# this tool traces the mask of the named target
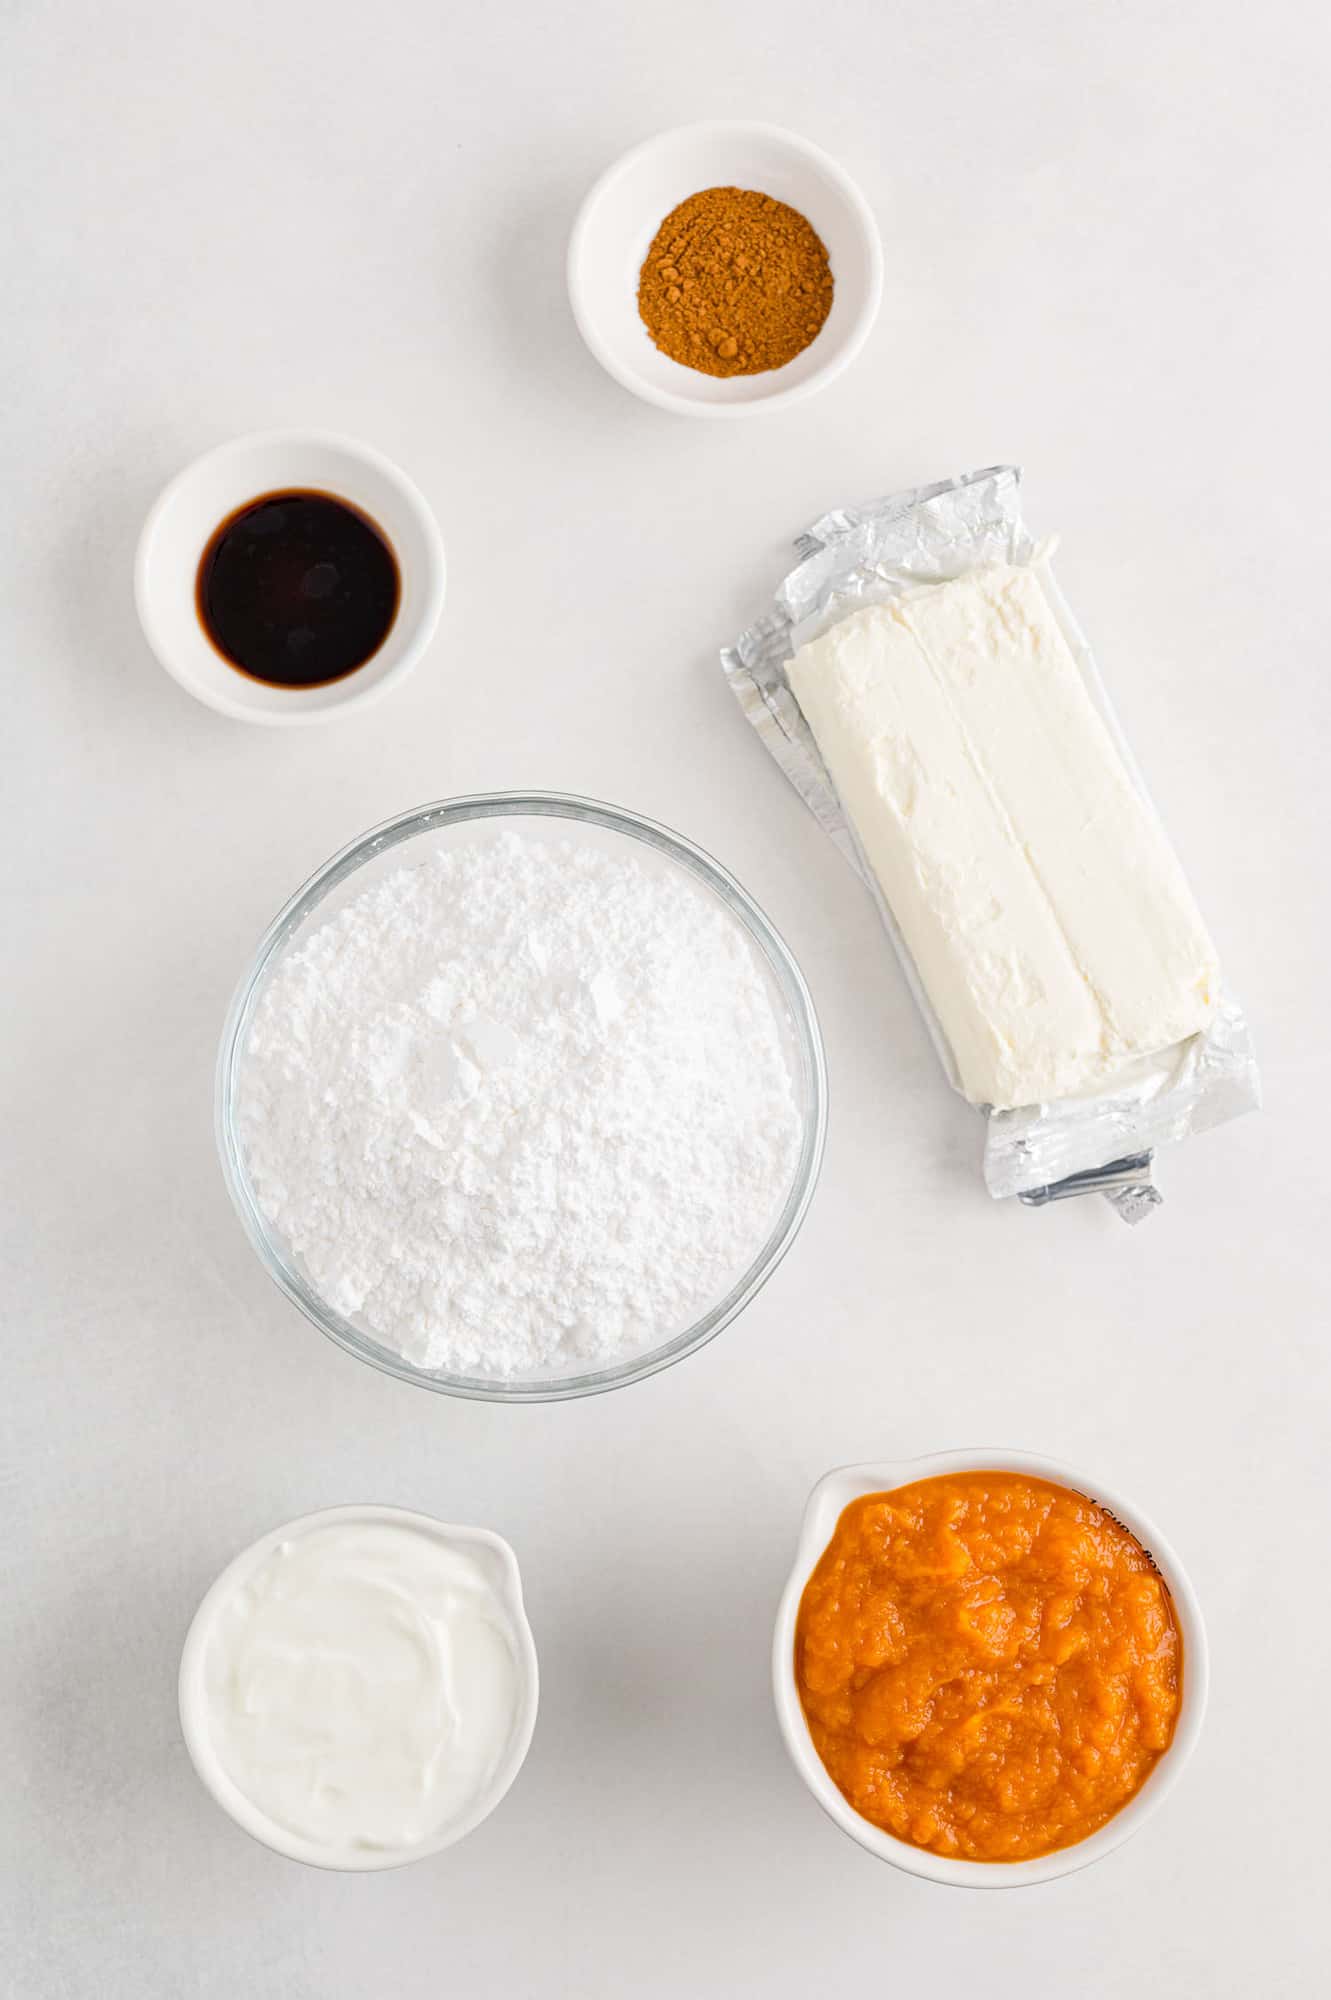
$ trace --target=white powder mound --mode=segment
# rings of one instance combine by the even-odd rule
[[[609,1365],[672,1337],[718,1300],[763,1247],[793,1180],[803,1132],[775,1004],[755,947],[714,896],[676,867],[581,840],[505,832],[389,874],[348,902],[280,965],[257,1006],[238,1087],[237,1125],[257,1200],[320,1294],[343,1315],[420,1367],[488,1377],[556,1376]]]

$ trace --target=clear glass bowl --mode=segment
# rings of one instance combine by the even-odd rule
[[[802,974],[784,941],[738,883],[703,851],[664,827],[621,809],[575,796],[536,792],[476,795],[419,807],[374,828],[329,860],[290,901],[270,926],[231,1004],[220,1048],[216,1095],[217,1139],[226,1186],[247,1234],[272,1279],[315,1325],[346,1350],[383,1371],[436,1391],[471,1399],[516,1403],[559,1400],[599,1393],[653,1374],[705,1345],[751,1301],[781,1260],[801,1225],[816,1183],[824,1145],[827,1097],[824,1055],[814,1007]],[[475,837],[474,822],[504,820],[528,826],[550,819],[575,822],[585,836],[613,845],[626,838],[643,844],[702,882],[749,935],[769,975],[804,1129],[800,1154],[789,1190],[766,1244],[730,1288],[701,1318],[656,1346],[607,1369],[556,1377],[483,1378],[420,1369],[334,1310],[315,1291],[254,1200],[234,1117],[238,1077],[255,1007],[268,979],[289,950],[374,878],[435,850],[444,842]]]

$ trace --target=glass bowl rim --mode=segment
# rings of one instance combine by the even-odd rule
[[[467,1400],[515,1405],[580,1399],[646,1379],[704,1347],[752,1301],[785,1256],[802,1225],[819,1178],[827,1125],[827,1074],[820,1027],[808,985],[785,939],[734,876],[701,847],[660,823],[622,807],[576,794],[534,790],[466,794],[417,806],[376,824],[338,850],[303,883],[270,922],[230,1002],[218,1052],[214,1099],[215,1134],[225,1187],[247,1237],[272,1281],[323,1334],[350,1354],[385,1373],[417,1386]],[[240,1057],[258,996],[282,949],[326,897],[364,865],[420,833],[474,820],[541,817],[590,824],[639,841],[674,861],[711,890],[748,933],[780,990],[799,1050],[804,1120],[800,1156],[781,1210],[761,1250],[718,1302],[675,1338],[611,1367],[563,1377],[508,1380],[425,1371],[359,1332],[324,1302],[285,1256],[251,1195],[232,1115]]]

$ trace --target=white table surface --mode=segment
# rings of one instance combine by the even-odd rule
[[[1325,1852],[1327,1591],[1326,939],[1325,331],[1313,285],[1326,259],[1328,29],[1303,3],[883,7],[878,0],[648,0],[629,8],[65,1],[3,10],[3,515],[6,1377],[1,1410],[0,1977],[14,1996],[802,1996],[831,1991],[1182,1996],[1303,1995],[1316,1983]],[[711,1349],[643,1387],[563,1408],[475,1408],[382,1378],[325,1342],[268,1284],[226,1204],[211,1137],[211,1064],[229,991],[275,907],[333,849],[377,819],[429,798],[514,785],[584,790],[665,819],[731,865],[792,942],[822,1011],[834,1099],[824,1175],[801,1239],[763,1296]],[[979,1124],[946,1089],[866,896],[740,720],[715,653],[765,602],[795,531],[826,507],[1003,458],[1023,461],[1030,521],[1065,538],[1059,567],[1260,1037],[1269,1108],[1165,1159],[1166,1209],[1132,1233],[1098,1201],[1038,1214],[989,1203],[978,1180]],[[832,1463],[982,1442],[1043,1448],[1135,1495],[1187,1559],[1210,1621],[1215,1686],[1204,1743],[1173,1800],[1109,1862],[1046,1889],[993,1896],[939,1889],[878,1865],[824,1821],[784,1760],[767,1695],[769,1624],[807,1487]],[[521,1554],[545,1678],[531,1761],[501,1812],[440,1861],[366,1879],[307,1872],[252,1845],[205,1798],[179,1742],[173,1684],[184,1627],[216,1569],[262,1529],[311,1508],[367,1497],[497,1526]],[[712,114],[768,117],[831,147],[864,185],[886,238],[887,303],[868,350],[829,393],[787,414],[733,426],[671,419],[630,399],[582,350],[562,292],[565,233],[583,188],[620,149],[661,127]],[[427,665],[377,711],[325,730],[265,733],[199,708],[153,664],[134,621],[129,566],[141,517],[167,475],[213,442],[276,423],[359,433],[402,461],[435,503],[451,556],[450,603]]]

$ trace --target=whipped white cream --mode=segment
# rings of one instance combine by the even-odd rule
[[[480,1552],[408,1521],[348,1518],[297,1529],[240,1574],[209,1615],[201,1670],[202,1729],[210,1756],[247,1803],[277,1830],[336,1862],[356,1866],[358,1855],[418,1849],[470,1815],[492,1789],[517,1727],[524,1688],[512,1621]]]
[[[1220,988],[1216,954],[1164,830],[1131,778],[1082,679],[1035,569],[995,563],[852,614],[796,654],[787,671],[794,691],[947,1038],[967,1098],[1004,1109],[1095,1089],[1136,1057],[1172,1046],[1206,1027]]]

